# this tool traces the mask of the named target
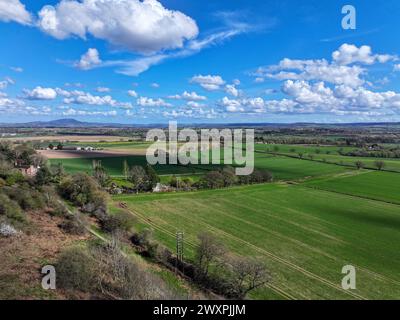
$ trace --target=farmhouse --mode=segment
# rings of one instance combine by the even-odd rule
[[[154,187],[152,191],[155,193],[164,192],[169,192],[173,190],[174,189],[169,186],[159,183],[157,183],[155,187]]]
[[[29,176],[32,177],[36,176],[37,173],[40,168],[32,165],[19,165],[15,167],[25,176]]]
[[[96,149],[96,148],[89,146],[84,147],[78,146],[76,147],[75,147],[71,150],[82,151],[95,151]]]

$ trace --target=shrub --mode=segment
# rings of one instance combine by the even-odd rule
[[[384,161],[378,160],[374,162],[374,164],[378,170],[382,170],[386,165]]]
[[[50,186],[41,186],[40,191],[43,196],[45,203],[47,207],[52,209],[51,214],[55,216],[67,216],[68,214],[68,209],[65,204],[59,197],[54,187],[49,185]]]
[[[98,214],[106,212],[107,208],[107,201],[108,197],[106,193],[101,190],[95,180],[86,174],[79,173],[72,176],[66,177],[61,183],[59,187],[60,193],[64,198],[71,201],[76,205],[80,206],[82,210],[89,213]]]
[[[52,181],[53,175],[50,170],[47,166],[44,166],[39,169],[35,178],[35,181],[37,185],[41,186],[47,184]]]
[[[222,177],[223,175],[224,186],[227,187],[237,184],[239,180],[235,173],[235,169],[234,168],[229,166],[230,167],[226,167],[221,171]]]
[[[122,212],[115,215],[105,217],[100,221],[102,229],[107,232],[112,233],[119,231],[127,232],[131,232],[136,222],[135,218],[130,214],[126,212]]]
[[[220,188],[224,187],[225,183],[224,176],[221,172],[215,171],[211,171],[201,178],[200,183],[204,188],[209,188],[211,189]]]
[[[23,210],[33,210],[42,209],[46,207],[46,202],[42,193],[38,191],[27,186],[21,186],[17,187],[15,186],[13,187],[7,187],[3,189],[5,193],[9,196],[9,198],[16,201]]]
[[[0,217],[2,216],[8,220],[12,222],[25,222],[25,216],[17,202],[16,202],[12,200],[5,194],[0,193]]]
[[[148,299],[170,299],[174,297],[172,293],[166,288],[164,282],[158,277],[146,271],[127,257],[123,255],[117,242],[113,239],[111,243],[104,245],[96,245],[88,249],[84,248],[72,248],[62,253],[57,262],[56,266],[58,283],[61,288],[71,290],[79,290],[83,292],[87,292],[107,298],[112,299],[135,299],[139,300]]]
[[[250,174],[250,179],[252,183],[259,183],[270,182],[273,180],[273,176],[272,175],[269,171],[265,170],[255,169],[251,175]]]
[[[82,235],[86,234],[87,230],[85,226],[85,222],[83,221],[81,216],[78,214],[73,214],[75,215],[70,215],[66,216],[66,218],[63,222],[59,224],[59,227],[65,232],[69,234],[76,235]]]
[[[21,183],[25,181],[25,178],[21,172],[16,170],[10,170],[12,171],[8,173],[10,174],[6,177],[6,181],[7,185],[11,186],[17,184],[17,183]]]
[[[11,163],[2,159],[0,161],[0,177],[5,179],[9,176],[13,169],[13,167]]]
[[[146,229],[132,235],[131,240],[133,244],[138,246],[145,250],[146,251],[144,253],[148,256],[153,258],[157,256],[158,249],[158,245],[157,243],[153,241],[153,236],[151,230],[147,229]]]
[[[169,185],[176,188],[178,184],[178,183],[177,179],[175,175],[173,175],[170,180],[169,183]]]
[[[60,287],[66,289],[72,289],[84,291],[92,291],[96,289],[96,265],[97,263],[86,249],[75,247],[67,250],[60,255],[56,264],[57,276],[57,282]]]
[[[355,164],[356,165],[357,169],[361,169],[364,168],[365,165],[364,164],[362,161],[356,161]]]

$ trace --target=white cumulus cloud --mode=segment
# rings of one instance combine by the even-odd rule
[[[137,99],[137,103],[139,106],[146,107],[167,107],[172,106],[171,104],[166,102],[162,99],[160,98],[156,99],[145,97],[141,97]]]
[[[198,27],[194,20],[181,12],[167,9],[157,0],[85,0],[81,1],[71,0],[62,0],[55,6],[50,5],[44,6],[39,13],[39,26],[45,32],[58,39],[64,39],[74,36],[86,39],[88,35],[107,41],[113,45],[127,49],[134,52],[149,53],[165,49],[181,48],[186,40],[194,38],[198,35]]]
[[[364,45],[360,47],[350,44],[345,43],[337,50],[333,52],[332,57],[335,62],[341,65],[348,65],[354,63],[360,63],[370,65],[376,63],[376,62],[383,63],[396,58],[395,56],[386,54],[372,54],[372,50],[370,46]]]
[[[25,25],[30,25],[32,22],[32,15],[26,10],[25,5],[18,0],[0,0],[0,21],[8,22],[13,21]]]
[[[199,84],[200,86],[206,90],[211,91],[219,90],[225,83],[221,76],[217,75],[196,75],[191,78],[190,82],[193,83]]]
[[[111,91],[111,89],[107,87],[97,87],[96,90],[97,92],[102,93],[107,93]]]
[[[75,65],[78,68],[84,70],[88,70],[100,65],[102,63],[98,50],[94,48],[89,48],[87,52],[81,56],[81,57],[80,61],[76,62]]]
[[[202,101],[207,100],[207,97],[203,96],[200,95],[193,91],[192,92],[184,91],[181,95],[177,94],[177,95],[168,96],[169,99],[175,99],[179,100],[181,99],[189,101]]]
[[[40,86],[37,86],[37,87],[31,90],[26,89],[24,90],[25,96],[27,99],[32,100],[53,100],[57,98],[57,93],[55,89],[51,88],[44,88]]]
[[[128,92],[127,92],[129,96],[136,98],[138,97],[138,95],[136,91],[134,90],[128,90]]]

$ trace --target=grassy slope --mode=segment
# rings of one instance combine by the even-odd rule
[[[197,234],[202,231],[209,230],[219,237],[223,243],[238,254],[262,257],[274,274],[274,288],[260,291],[255,294],[254,298],[276,298],[277,292],[287,298],[338,298],[400,298],[400,277],[397,271],[400,263],[398,252],[400,248],[400,206],[297,186],[287,186],[272,184],[192,193],[134,196],[118,196],[114,200],[127,202],[130,209],[143,219],[143,223],[155,229],[158,238],[173,249],[175,231],[180,230],[185,231],[186,245],[186,255],[191,258]],[[345,264],[352,264],[358,268],[357,279],[357,290],[349,293],[340,289],[341,269]]]

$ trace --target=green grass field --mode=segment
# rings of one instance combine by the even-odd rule
[[[297,145],[275,144],[255,144],[255,150],[260,151],[274,151],[275,148],[278,148],[278,152],[287,153],[297,153],[302,152],[306,154],[311,152],[312,153],[317,153],[319,149],[320,154],[327,154],[328,151],[330,155],[331,154],[340,154],[338,153],[341,149],[346,152],[348,152],[357,149],[353,147],[328,146],[304,145]]]
[[[347,174],[326,178],[316,179],[305,183],[305,185],[316,188],[321,189],[373,199],[400,204],[400,174],[387,172],[360,170],[362,171],[354,171]]]
[[[62,163],[65,170],[69,173],[86,172],[90,174],[92,171],[93,160],[100,160],[102,165],[108,172],[111,176],[122,176],[123,172],[123,163],[126,159],[130,167],[131,166],[136,165],[145,166],[147,163],[146,157],[138,155],[139,156],[126,156],[112,157],[90,158],[50,159],[50,164],[55,164]],[[160,175],[169,174],[182,174],[203,173],[213,168],[213,166],[195,165],[191,166],[171,165],[156,165],[155,169]]]
[[[281,156],[272,156],[260,153],[256,153],[255,160],[255,167],[257,168],[269,170],[273,173],[275,180],[295,180],[318,176],[335,174],[345,172],[353,169],[351,169],[341,166],[298,159]]]
[[[358,161],[364,162],[365,168],[376,169],[374,162],[377,160],[383,160],[385,164],[385,170],[400,172],[400,159],[392,159],[368,157],[361,157],[343,156],[338,153],[341,148],[344,152],[348,152],[357,149],[353,147],[324,146],[320,147],[316,146],[294,145],[279,145],[257,144],[254,149],[259,153],[268,152],[270,153],[275,152],[282,155],[287,155],[293,157],[298,157],[298,153],[303,153],[303,159],[310,161],[309,159],[309,155],[313,155],[313,160],[322,161],[332,164],[351,166],[355,167],[355,162]],[[278,151],[274,151],[274,147],[278,147]],[[318,149],[320,153],[316,153]]]
[[[398,272],[400,264],[400,206],[301,186],[290,186],[278,184],[269,184],[189,193],[144,195],[136,196],[118,196],[114,198],[115,203],[126,202],[130,211],[138,217],[142,223],[154,229],[157,239],[167,245],[173,250],[175,246],[175,234],[177,230],[185,232],[187,258],[193,257],[193,249],[197,240],[196,235],[203,231],[209,231],[219,238],[222,243],[239,255],[257,256],[263,259],[273,274],[273,282],[270,287],[256,292],[250,297],[260,299],[378,299],[400,298],[400,276]],[[357,267],[357,291],[344,291],[340,286],[342,277],[341,270],[346,263]]]

